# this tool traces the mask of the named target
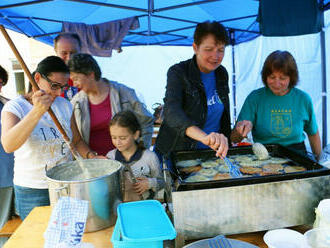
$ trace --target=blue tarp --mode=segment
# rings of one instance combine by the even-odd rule
[[[300,47],[283,37],[274,37],[288,42],[286,46],[273,45],[269,51],[260,44],[255,47],[259,40],[254,38],[264,35],[273,36],[278,29],[284,35],[298,35],[301,27],[302,33],[306,35],[305,25],[311,25],[310,33],[316,33],[322,28],[323,20],[327,31],[330,24],[330,0],[193,0],[74,0],[0,0],[0,23],[6,28],[19,32],[48,44],[53,44],[53,39],[62,29],[62,22],[67,22],[95,24],[118,20],[135,16],[139,18],[140,28],[130,31],[123,40],[122,46],[151,45],[178,46],[191,46],[193,33],[197,23],[208,20],[221,22],[230,31],[233,63],[231,67],[227,67],[231,75],[236,75],[237,81],[233,76],[232,83],[233,104],[239,107],[242,101],[236,101],[236,84],[238,93],[242,84],[245,93],[251,85],[250,78],[247,82],[241,78],[246,73],[258,75],[260,68],[255,71],[247,70],[247,66],[255,66],[255,60],[250,59],[263,54],[262,58],[270,52],[277,49],[293,50],[295,57],[301,53],[303,58],[307,56],[309,60],[314,61],[319,72],[310,74],[319,76],[316,82],[313,78],[307,85],[316,85],[320,88],[317,97],[323,101],[317,105],[322,105],[322,122],[323,144],[327,144],[327,124],[330,123],[327,119],[327,109],[330,105],[327,96],[327,83],[329,76],[329,71],[326,66],[327,51],[329,35],[329,31],[318,33],[316,39]],[[241,47],[249,46],[249,44],[254,45],[253,49],[240,51]],[[250,63],[245,62],[240,69],[241,63],[246,57]],[[290,2],[284,10],[283,6],[286,2]],[[235,74],[233,70],[235,63],[237,68]],[[235,47],[238,43],[236,57],[235,55]],[[305,60],[303,60],[299,66],[304,66]],[[277,21],[270,21],[271,17]],[[302,73],[308,71],[307,67]],[[273,44],[274,41],[266,40]],[[316,8],[308,8],[312,5]],[[251,40],[257,42],[252,44]]]
[[[225,25],[229,30],[233,31],[232,37],[235,44],[251,40],[260,35],[259,24],[257,21],[259,6],[258,0],[147,0],[95,0],[91,1],[83,0],[1,0],[0,7],[0,23],[9,29],[23,33],[40,41],[51,44],[56,34],[62,30],[62,21],[73,22],[79,22],[87,24],[96,24],[136,16],[140,19],[140,28],[131,32],[125,37],[122,46],[143,45],[191,45],[192,41],[192,36],[196,23],[207,20],[218,21]],[[330,0],[301,0],[310,2],[312,1],[317,2],[321,9],[329,9]],[[262,0],[259,1],[265,5],[268,2],[273,2],[284,1]]]

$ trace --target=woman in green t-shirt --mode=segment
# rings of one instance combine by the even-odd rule
[[[246,99],[241,110],[235,127],[231,134],[231,140],[234,142],[240,142],[251,130],[254,142],[258,142],[264,144],[279,144],[307,154],[304,142],[306,132],[314,155],[318,159],[321,152],[321,143],[311,98],[307,93],[295,87],[298,81],[298,71],[296,62],[292,55],[286,51],[274,51],[265,60],[261,74],[263,82],[265,86],[251,92]]]

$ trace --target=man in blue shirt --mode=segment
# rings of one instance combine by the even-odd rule
[[[4,225],[11,216],[13,208],[13,199],[14,195],[13,190],[13,174],[14,158],[13,153],[9,154],[5,152],[1,143],[0,144],[0,202],[0,229]],[[8,75],[5,69],[0,66],[0,93],[2,87],[7,83],[8,79]],[[0,95],[0,114],[4,105],[8,100],[4,97]],[[1,114],[0,116],[0,137],[1,135]]]

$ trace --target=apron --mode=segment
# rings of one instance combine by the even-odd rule
[[[129,161],[126,161],[125,159],[117,149],[115,156],[115,160],[119,161],[120,162],[124,165],[124,169],[122,170],[121,177],[121,184],[123,200],[125,202],[136,201],[148,199],[153,199],[155,195],[155,192],[150,189],[146,191],[141,195],[140,195],[136,193],[135,192],[133,187],[136,182],[136,179],[133,173],[131,168],[134,164],[140,160],[143,154],[143,150],[139,149],[136,152]],[[148,177],[145,175],[137,175],[137,177]]]
[[[131,169],[131,166],[135,164],[136,160],[135,162],[128,163],[122,162],[124,166],[124,167],[121,179],[123,183],[122,184],[122,191],[123,201],[126,202],[135,201],[144,200],[143,195],[140,195],[135,192],[133,186],[136,181]]]

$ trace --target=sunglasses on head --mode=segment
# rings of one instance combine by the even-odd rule
[[[61,91],[62,91],[69,87],[69,85],[67,84],[63,85],[57,82],[55,82],[50,79],[46,76],[40,73],[43,78],[49,83],[52,90],[56,90],[61,89]]]

